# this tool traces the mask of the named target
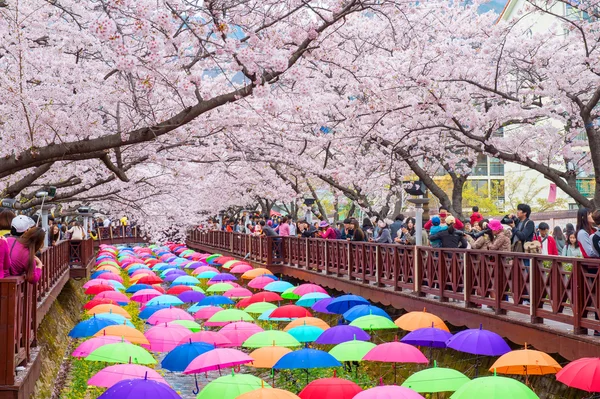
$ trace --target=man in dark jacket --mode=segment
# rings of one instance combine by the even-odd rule
[[[301,233],[301,236],[305,238],[314,238],[316,233],[317,233],[317,229],[312,225],[310,224],[305,220],[301,220],[299,221],[298,222],[298,227]]]
[[[520,241],[523,245],[527,242],[533,241],[533,237],[535,232],[535,225],[533,221],[529,219],[531,212],[530,206],[526,204],[519,204],[517,207],[517,214],[508,216],[512,222],[508,224],[512,229],[512,237],[511,241],[512,245]]]
[[[347,218],[343,221],[344,227],[345,237],[342,238],[352,240],[354,232],[354,225],[352,219],[348,218]]]
[[[261,228],[265,235],[266,236],[278,236],[277,232],[270,226],[266,224],[267,223],[263,220],[260,221]]]
[[[400,230],[404,222],[404,215],[400,214],[398,214],[395,218],[394,222],[390,225],[390,231],[392,239],[393,240],[398,237],[398,233]]]

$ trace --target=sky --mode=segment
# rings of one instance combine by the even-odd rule
[[[492,10],[499,14],[502,10],[507,1],[508,0],[491,0],[491,1],[483,6],[479,7],[481,12],[486,12],[490,10]]]

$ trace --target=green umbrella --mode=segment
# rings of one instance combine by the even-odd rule
[[[277,309],[277,305],[274,304],[269,302],[257,302],[250,305],[243,310],[247,312],[248,313],[257,314],[261,314],[269,310]]]
[[[220,293],[225,292],[235,287],[232,284],[228,283],[217,283],[208,287],[207,292]]]
[[[369,342],[357,340],[355,340],[344,342],[337,345],[332,348],[329,352],[336,359],[341,362],[346,361],[362,361],[362,358],[372,349],[377,346],[376,344]]]
[[[408,377],[402,385],[415,391],[421,393],[454,392],[461,388],[465,384],[470,382],[470,379],[460,372],[456,370],[447,368],[438,368],[436,360],[434,363],[434,367],[417,372]]]
[[[398,327],[389,319],[385,317],[376,315],[365,315],[367,316],[362,316],[356,319],[350,323],[351,326],[355,326],[367,331],[387,329],[398,329]]]
[[[482,398],[491,399],[503,399],[507,398],[514,399],[540,399],[529,387],[517,380],[505,377],[495,376],[477,378],[466,383],[451,396],[451,399],[478,399]]]
[[[212,381],[202,388],[196,398],[199,399],[234,399],[245,393],[262,388],[271,388],[271,386],[259,378],[252,375],[244,374],[236,374],[232,373],[233,374],[220,377]]]
[[[220,254],[216,253],[218,254],[213,254],[209,256],[205,259],[208,263],[209,262],[217,258],[222,256],[222,254]]]
[[[197,323],[193,321],[189,320],[175,320],[170,323],[171,324],[178,324],[183,326],[187,328],[192,332],[198,332],[202,330],[202,327]]]
[[[294,347],[302,346],[300,342],[287,332],[275,330],[270,330],[257,333],[251,336],[243,343],[242,347],[247,348],[259,348],[269,346]]]
[[[216,313],[207,320],[207,322],[214,323],[218,323],[240,321],[246,321],[250,322],[254,321],[254,318],[246,312],[242,310],[236,309],[227,309]]]
[[[133,364],[156,364],[157,362],[155,358],[144,348],[128,343],[122,343],[107,344],[100,347],[95,350],[86,357],[85,360],[92,361],[98,361],[110,363]]]
[[[203,293],[205,293],[205,292],[201,287],[195,286],[191,286],[192,290],[195,291]]]
[[[284,299],[295,300],[300,298],[301,296],[294,293],[293,292],[294,289],[298,287],[294,286],[289,288],[282,293],[281,296]]]

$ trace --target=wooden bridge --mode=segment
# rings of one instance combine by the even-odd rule
[[[102,243],[113,244],[127,244],[143,242],[144,239],[136,228],[129,230],[119,227],[101,229],[99,240],[86,239],[81,241],[69,240],[63,241],[42,251],[41,258],[44,265],[40,280],[35,284],[28,284],[23,277],[9,277],[0,279],[0,399],[30,399],[36,381],[40,374],[41,360],[38,355],[37,344],[37,329],[70,278],[79,279],[89,277],[94,261],[95,248]],[[15,372],[18,366],[24,367],[23,371]]]
[[[274,272],[311,282],[340,291],[361,295],[372,301],[409,311],[427,309],[454,325],[475,328],[482,324],[485,328],[496,332],[517,344],[529,343],[541,350],[572,359],[588,356],[600,356],[600,337],[593,337],[593,330],[600,330],[599,312],[600,296],[599,260],[536,255],[517,253],[423,247],[290,237],[267,237],[217,231],[194,230],[188,233],[187,245],[193,249],[232,255],[269,268]]]

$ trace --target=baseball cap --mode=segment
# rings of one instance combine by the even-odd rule
[[[22,234],[30,228],[34,227],[35,226],[35,222],[30,217],[23,215],[17,215],[12,221],[11,226],[11,230],[14,229],[14,231],[18,234]]]
[[[455,223],[455,218],[452,216],[447,216],[445,220],[446,224],[451,224]]]

